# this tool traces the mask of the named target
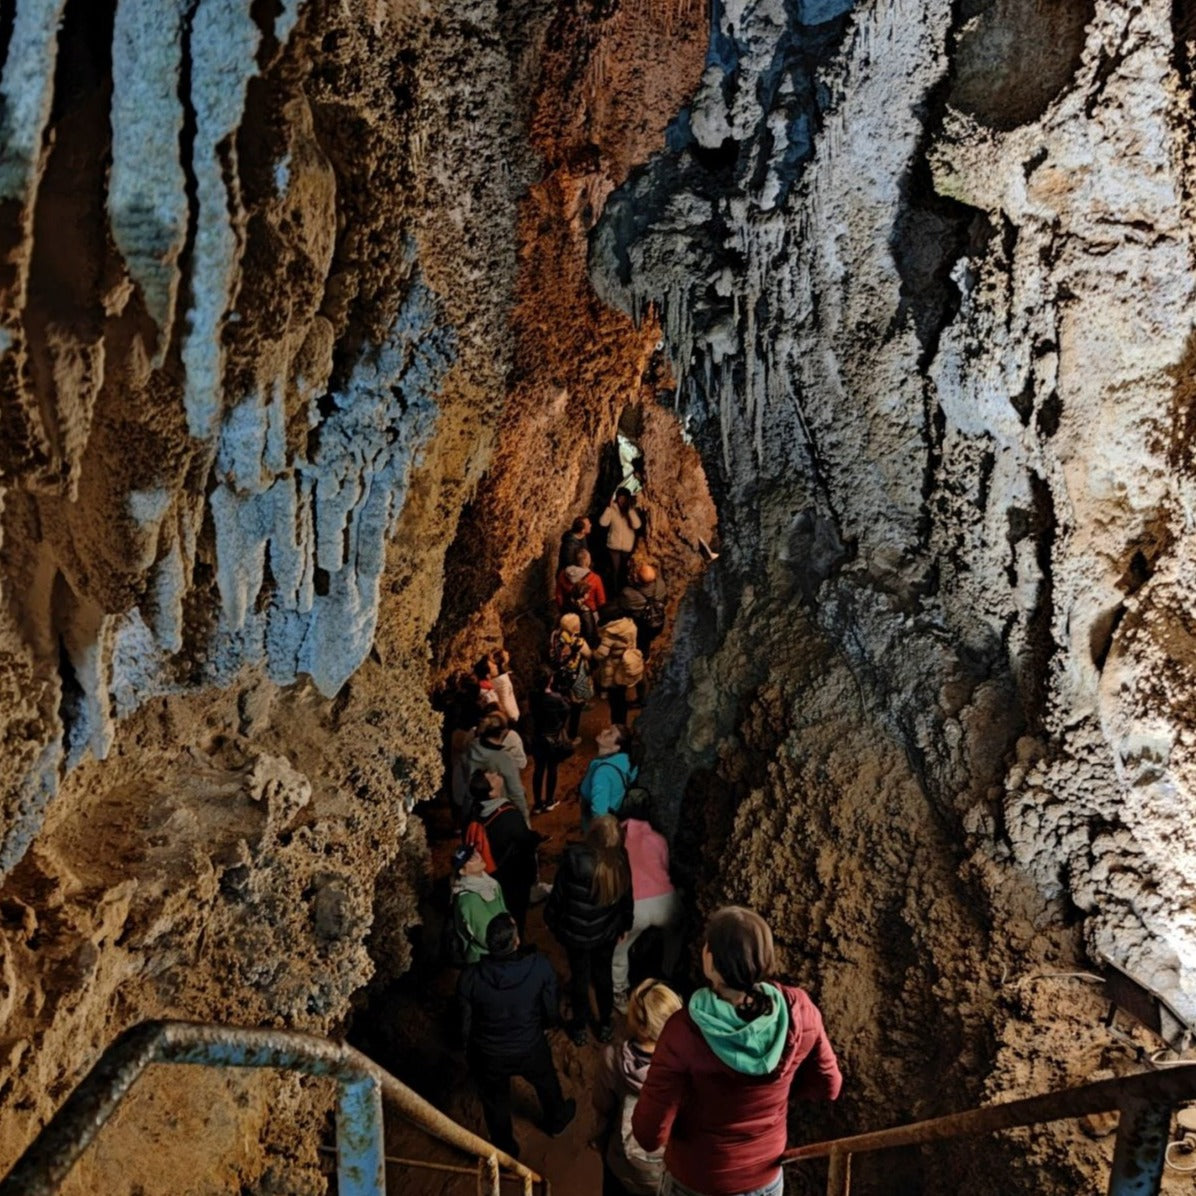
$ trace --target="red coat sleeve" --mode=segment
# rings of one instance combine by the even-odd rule
[[[590,586],[591,599],[594,609],[598,609],[607,604],[607,597],[601,576],[596,573],[591,572],[588,579]]]
[[[686,1036],[685,1011],[679,1011],[670,1018],[659,1038],[646,1079],[633,1112],[632,1126],[634,1137],[641,1147],[648,1151],[657,1151],[667,1142],[680,1105],[689,1087],[687,1063],[683,1047]]]
[[[811,1003],[809,1010],[813,1018],[813,1028],[817,1035],[816,1044],[799,1066],[792,1089],[792,1095],[803,1099],[816,1100],[835,1100],[839,1095],[843,1082],[839,1066],[824,1027],[820,1012]]]

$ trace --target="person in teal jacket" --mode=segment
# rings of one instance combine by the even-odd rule
[[[608,814],[617,814],[629,789],[637,776],[638,770],[631,762],[629,754],[631,735],[629,728],[622,724],[612,724],[596,736],[597,754],[590,764],[580,786],[582,802],[582,829],[587,829],[592,819]]]
[[[465,963],[475,963],[487,954],[486,932],[492,917],[501,912],[508,912],[501,887],[497,881],[486,873],[483,857],[472,845],[467,844],[457,849],[452,859],[455,875],[452,887],[452,914],[456,931],[463,944]]]

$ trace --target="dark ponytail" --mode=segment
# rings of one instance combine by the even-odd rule
[[[748,1022],[772,1012],[773,1000],[761,986],[762,981],[774,973],[776,968],[775,950],[771,931],[764,919],[746,907],[730,906],[716,911],[707,922],[705,940],[714,966],[726,987],[745,993],[744,999],[736,1010],[743,1021]]]

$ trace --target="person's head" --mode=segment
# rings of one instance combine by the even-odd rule
[[[752,910],[739,906],[727,906],[716,911],[707,921],[702,952],[703,972],[717,993],[733,1000],[742,1018],[749,1021],[771,1009],[771,1000],[759,985],[777,970],[772,932],[763,918]]]
[[[591,894],[600,906],[614,905],[630,888],[631,880],[629,860],[623,844],[621,827],[613,815],[607,814],[594,819],[586,834],[585,843],[595,854],[595,866]]]
[[[505,717],[498,713],[490,713],[481,718],[478,724],[477,734],[479,739],[490,745],[501,744],[506,734],[507,724]]]
[[[615,499],[617,506],[625,513],[631,504],[631,492],[625,488],[621,487],[616,490]]]
[[[493,670],[491,657],[485,656],[477,661],[473,668],[473,674],[480,682],[490,678]]]
[[[580,616],[572,612],[563,614],[560,618],[559,623],[560,630],[576,636],[581,632],[581,623]]]
[[[509,913],[504,911],[497,914],[488,923],[486,931],[486,944],[488,953],[492,956],[503,957],[513,955],[520,945],[520,939],[515,918]]]
[[[642,563],[638,566],[637,573],[637,579],[640,584],[647,584],[655,581],[657,577],[657,571],[654,566],[648,563]]]
[[[576,558],[576,564],[581,567],[586,569],[590,569],[592,562],[592,557],[588,549],[583,549],[578,551]]]
[[[598,733],[596,737],[597,755],[602,756],[607,756],[628,750],[632,738],[630,729],[625,724],[612,724]]]
[[[452,858],[453,871],[455,875],[477,876],[485,873],[485,860],[472,844],[464,844],[455,851]]]
[[[475,803],[482,803],[503,795],[503,782],[500,774],[475,769],[470,777],[468,788],[470,796]]]
[[[494,673],[500,675],[509,671],[510,663],[510,653],[504,648],[500,647],[495,649],[491,654],[491,658],[494,668]]]
[[[650,795],[647,789],[638,785],[632,785],[628,789],[619,808],[619,817],[621,821],[636,820],[651,823],[650,806]]]
[[[671,1016],[682,1008],[682,1000],[669,986],[655,979],[648,979],[641,982],[630,994],[626,1011],[628,1036],[643,1045],[654,1044]]]
[[[576,537],[582,537],[588,534],[590,527],[590,522],[588,518],[583,516],[579,516],[574,519],[571,526],[571,532]]]
[[[617,620],[623,617],[623,611],[617,603],[609,602],[600,607],[597,613],[597,617],[599,625],[606,624]]]

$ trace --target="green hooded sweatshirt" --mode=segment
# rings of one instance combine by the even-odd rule
[[[718,1058],[740,1074],[759,1076],[770,1074],[779,1064],[787,1041],[790,1019],[789,1006],[776,986],[765,983],[760,986],[772,999],[772,1011],[749,1022],[743,1021],[732,1004],[718,997],[711,988],[701,988],[690,997],[689,1012],[707,1043]]]

